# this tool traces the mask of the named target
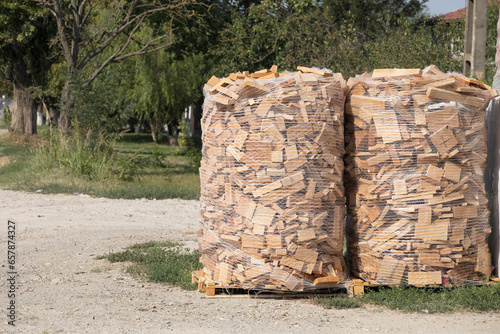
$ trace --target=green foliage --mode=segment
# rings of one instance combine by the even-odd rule
[[[50,65],[52,58],[47,55],[51,47],[50,40],[56,32],[54,24],[50,19],[48,11],[37,5],[35,1],[2,0],[0,3],[0,58],[3,60],[0,63],[0,72],[4,79],[12,82],[15,77],[17,86],[21,84],[20,80],[41,84],[46,70]]]
[[[3,109],[4,113],[3,121],[8,128],[11,124],[12,120],[12,113],[8,105],[5,105],[4,110]]]
[[[187,154],[186,154],[189,159],[191,162],[193,167],[198,168],[199,168],[201,163],[202,155],[201,149],[193,145],[189,147],[188,146]]]
[[[120,70],[120,66],[109,68],[90,85],[84,85],[85,75],[74,73],[71,77],[71,89],[73,93],[73,102],[67,115],[84,131],[99,135],[103,133],[116,134],[132,114],[134,105],[131,101],[131,97],[127,93],[125,83],[127,76]]]
[[[496,73],[495,54],[496,56],[496,44],[498,35],[497,30],[497,25],[499,17],[499,13],[500,5],[497,1],[488,1],[487,24],[487,34],[486,53],[485,72],[485,76],[484,80],[487,84],[492,85],[493,78]]]
[[[1,95],[5,95],[6,97],[10,99],[12,98],[13,90],[13,84],[8,80],[7,79],[5,75],[4,76],[0,75],[0,91]],[[0,62],[0,70],[6,71],[2,68],[2,64]]]
[[[42,142],[47,141],[40,149],[37,143],[18,140],[11,136],[0,136],[0,188],[5,189],[28,191],[34,192],[40,190],[44,193],[83,193],[98,197],[133,199],[139,198],[154,199],[179,198],[191,200],[200,198],[200,180],[197,168],[193,167],[192,163],[185,153],[181,155],[173,155],[177,148],[166,145],[156,145],[151,141],[151,137],[145,134],[124,134],[122,138],[114,143],[113,158],[109,173],[104,173],[102,180],[96,181],[86,176],[80,176],[72,173],[65,167],[60,165],[54,151],[58,150],[57,143],[61,134],[56,131],[53,140],[53,149],[49,150],[50,131],[48,127],[40,127],[39,132],[39,137],[43,138]],[[125,162],[133,156],[139,166],[131,162],[126,167]]]
[[[180,128],[180,132],[178,136],[178,143],[179,147],[184,147],[188,146],[188,143],[190,139],[190,136],[186,133],[188,133],[188,128],[185,122],[181,122]]]
[[[33,166],[33,155],[31,149],[32,142],[26,141],[27,137],[17,137],[14,135],[5,135],[0,137],[0,184],[2,188],[8,188],[8,185],[14,183],[29,182],[33,179],[40,176],[41,173]],[[38,189],[38,188],[31,190],[33,191]]]
[[[443,71],[460,71],[462,66],[461,56],[460,53],[463,48],[464,25],[461,21],[448,23],[441,21],[436,22],[432,27],[425,24],[414,25],[406,19],[401,19],[397,28],[390,28],[385,35],[367,44],[367,58],[363,68],[358,70],[358,73],[362,73],[360,70],[368,71],[374,68],[422,68],[431,64],[435,65]]]
[[[444,313],[469,311],[474,312],[487,312],[492,311],[497,313],[500,309],[500,285],[494,283],[493,285],[458,287],[422,288],[408,287],[382,287],[370,290],[360,297],[352,298],[353,308],[363,304],[372,304],[386,307],[390,309],[406,312],[427,313]],[[315,301],[326,308],[341,308],[343,302],[337,300],[341,298],[319,298]]]
[[[0,48],[11,43],[29,43],[36,33],[37,26],[42,22],[38,21],[46,16],[47,12],[43,10],[33,2],[10,0],[2,0],[0,7]]]
[[[280,70],[295,70],[297,65],[326,68],[339,72],[348,77],[378,68],[393,67],[423,67],[434,64],[445,71],[456,71],[461,69],[461,53],[463,49],[463,22],[428,24],[422,10],[424,1],[386,1],[381,3],[369,0],[355,1],[327,1],[320,3],[310,3],[307,11],[303,11],[293,3],[286,5],[282,2],[267,1],[251,6],[244,12],[234,10],[231,22],[221,34],[220,49],[214,51],[225,61],[219,67],[219,71],[225,74],[244,69],[253,70],[268,68],[273,64],[277,64]]]
[[[170,242],[151,242],[134,245],[121,252],[109,254],[99,257],[108,259],[111,263],[120,262],[135,262],[127,268],[127,272],[139,276],[146,276],[150,281],[166,283],[188,290],[196,290],[196,285],[191,282],[191,273],[196,270],[201,269],[201,265],[199,261],[200,253],[196,250],[191,250],[187,248],[183,248],[181,244]]]
[[[166,247],[170,248],[175,247],[182,246],[182,244],[177,242],[167,241],[150,241],[142,243],[136,244],[126,248],[131,250],[138,249],[146,249],[154,247]]]
[[[411,0],[407,1],[400,0],[380,2],[369,0],[352,1],[296,2],[264,1],[250,5],[242,11],[238,8],[232,10],[231,20],[226,23],[226,28],[221,32],[219,46],[214,48],[213,54],[222,59],[216,67],[218,73],[228,74],[243,69],[253,71],[277,64],[280,70],[295,70],[297,65],[313,66],[333,69],[349,76],[371,69],[370,58],[377,57],[371,50],[384,38],[390,39],[400,29],[402,24],[413,27],[419,25],[425,17],[422,13],[424,1]],[[410,51],[406,49],[401,58],[408,58]],[[422,39],[428,37],[428,32]],[[367,46],[367,42],[374,45]]]
[[[120,180],[131,181],[135,179],[141,179],[143,169],[145,165],[144,161],[139,156],[140,152],[138,151],[133,154],[129,155],[119,155],[116,162],[117,166],[116,171]]]
[[[383,33],[387,27],[398,26],[398,21],[403,18],[407,18],[413,21],[420,21],[426,17],[423,13],[424,5],[428,0],[388,0],[384,1],[370,0],[326,0],[322,2],[322,7],[327,17],[330,17],[333,25],[338,26],[347,24],[352,26],[352,31],[359,37],[366,41],[378,39],[380,33]]]
[[[204,61],[204,57],[200,54],[186,55],[180,59],[176,59],[174,53],[162,50],[153,54],[148,54],[136,58],[136,71],[134,81],[134,97],[137,102],[135,114],[140,120],[146,120],[153,126],[157,128],[161,126],[161,124],[176,125],[184,108],[188,106],[201,97],[201,89],[205,79],[201,74]]]
[[[183,122],[180,127],[180,133],[178,137],[179,150],[178,150],[177,154],[181,155],[185,155],[191,162],[193,167],[197,169],[200,165],[202,157],[202,153],[200,148],[196,144],[194,140],[191,136],[187,135],[188,130],[187,123]]]
[[[244,11],[238,10],[241,8],[230,8],[231,17],[229,21],[225,23],[225,29],[221,30],[219,42],[210,49],[212,54],[221,61],[216,61],[215,72],[220,76],[225,76],[232,72],[243,70],[255,71],[264,68],[268,68],[274,64],[279,50],[279,42],[289,37],[289,17],[293,12],[293,6],[287,7],[285,2],[272,3],[266,0],[266,2],[249,6]]]
[[[166,154],[162,152],[156,147],[151,151],[151,160],[153,163],[153,165],[158,167],[165,168],[167,167],[164,162],[164,159],[166,159]]]
[[[41,168],[50,169],[56,167],[65,169],[76,176],[95,181],[101,181],[112,177],[115,157],[114,149],[114,139],[109,138],[106,134],[102,133],[94,136],[90,130],[86,132],[75,123],[75,127],[68,133],[59,132],[52,140],[52,142],[43,144],[35,150],[35,155],[37,163]]]

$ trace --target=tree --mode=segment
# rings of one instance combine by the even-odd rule
[[[370,39],[377,38],[379,33],[384,30],[386,26],[397,25],[397,20],[402,18],[419,19],[424,18],[425,3],[429,0],[386,0],[382,1],[378,0],[323,0],[322,7],[327,16],[330,17],[333,23],[341,24],[345,22],[352,24],[356,31]]]
[[[219,31],[219,40],[211,47],[211,53],[218,58],[215,72],[220,76],[225,76],[232,72],[243,70],[253,71],[268,68],[276,63],[276,59],[283,40],[290,37],[289,24],[291,16],[295,14],[295,7],[292,2],[276,1],[265,1],[261,2],[241,1],[234,6],[227,6],[230,14],[225,23],[225,27]]]
[[[73,107],[70,114],[71,119],[78,122],[78,127],[85,132],[96,136],[100,136],[104,133],[111,138],[120,131],[132,115],[135,105],[131,92],[133,92],[132,86],[134,75],[133,61],[125,61],[107,67],[91,84],[83,87],[83,83],[86,78],[75,77],[71,78],[71,89],[73,93]]]
[[[204,80],[202,73],[203,61],[203,54],[187,55],[180,59],[175,59],[175,55],[164,50],[136,58],[136,76],[134,82],[134,96],[137,102],[136,114],[140,120],[144,120],[149,123],[154,143],[159,143],[159,132],[162,124],[167,124],[170,128],[178,123],[182,110],[201,96],[201,90]]]
[[[383,1],[369,0],[284,1],[274,1],[268,0],[248,4],[233,9],[231,19],[220,33],[220,41],[213,52],[220,58],[215,62],[220,64],[218,73],[221,77],[240,70],[259,70],[276,64],[280,70],[295,70],[298,65],[326,68],[342,73],[346,77],[369,71],[376,67],[411,66],[425,67],[431,63],[442,66],[444,70],[455,69],[457,54],[452,52],[450,46],[454,45],[456,49],[460,48],[459,42],[452,42],[460,28],[458,24],[427,26],[426,21],[427,17],[424,11],[426,0],[387,0]]]
[[[187,9],[188,5],[193,3],[197,0],[181,0],[165,1],[143,0],[37,0],[43,7],[48,9],[55,19],[58,31],[58,41],[66,63],[67,73],[61,98],[61,108],[60,125],[65,130],[71,125],[67,113],[72,104],[74,96],[71,84],[71,78],[76,75],[84,76],[81,87],[86,87],[91,84],[104,69],[112,63],[119,62],[130,57],[154,52],[170,46],[173,42],[172,35],[172,25],[175,20],[179,20],[191,14]],[[148,40],[141,40],[137,37],[142,25],[148,21],[157,17],[161,18],[163,32]],[[101,57],[104,52],[110,49],[114,50],[106,57]],[[101,19],[97,22],[98,13]]]
[[[497,38],[498,37],[497,26],[499,15],[500,3],[496,1],[490,1],[488,5],[487,18],[487,35],[486,58],[485,81],[491,85],[493,78],[496,73],[495,54],[496,56]]]
[[[36,134],[36,105],[27,88],[33,86],[42,86],[44,82],[44,76],[50,65],[51,58],[49,54],[50,50],[50,39],[53,35],[52,23],[47,11],[37,6],[32,1],[4,0],[0,3],[0,57],[4,61],[1,67],[4,77],[13,84],[12,122],[9,131],[31,135]]]

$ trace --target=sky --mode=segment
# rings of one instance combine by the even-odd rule
[[[430,12],[431,16],[436,15],[445,14],[452,11],[466,7],[466,1],[464,0],[429,0],[426,4],[429,9],[429,14]]]

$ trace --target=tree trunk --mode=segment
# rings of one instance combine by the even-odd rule
[[[195,140],[195,144],[200,146],[201,148],[201,138],[202,134],[201,125],[201,121],[203,110],[203,106],[204,98],[200,98],[199,100],[195,102],[195,106],[193,112],[193,117],[194,121],[193,132],[192,138]]]
[[[159,142],[159,137],[158,139],[159,131],[159,123],[157,118],[153,117],[149,122],[152,136],[152,138],[155,144],[158,144]]]
[[[59,128],[63,131],[67,131],[70,127],[71,126],[69,116],[68,118],[68,113],[72,103],[72,96],[70,88],[70,81],[66,80],[62,93],[61,98],[61,103],[62,107],[60,108],[59,115]]]
[[[37,135],[36,118],[36,105],[30,95],[26,90],[27,87],[23,87],[18,81],[14,83],[12,110],[12,122],[9,131],[16,133],[23,133],[27,135]]]
[[[14,43],[11,52],[10,58],[12,62],[12,68],[13,100],[11,108],[12,112],[12,121],[8,131],[15,133],[29,135],[37,135],[36,114],[36,105],[30,94],[27,90],[29,87],[34,85],[33,76],[28,73],[27,66],[23,59],[22,53],[19,49],[18,45]]]

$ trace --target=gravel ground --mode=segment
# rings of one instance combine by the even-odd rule
[[[499,333],[500,313],[466,313],[441,315],[423,314],[406,314],[374,307],[350,310],[325,310],[307,300],[271,300],[240,298],[209,299],[199,292],[184,291],[179,288],[144,282],[133,278],[124,272],[124,264],[111,264],[105,260],[95,260],[96,255],[117,251],[136,243],[152,240],[182,241],[189,247],[196,247],[196,230],[198,226],[198,202],[179,200],[115,200],[78,195],[46,195],[0,190],[0,246],[4,255],[7,250],[7,222],[11,219],[16,225],[16,259],[15,268],[17,272],[15,297],[16,317],[15,327],[8,325],[7,309],[9,305],[6,256],[1,256],[0,313],[0,332],[11,333],[271,333],[376,333]]]

